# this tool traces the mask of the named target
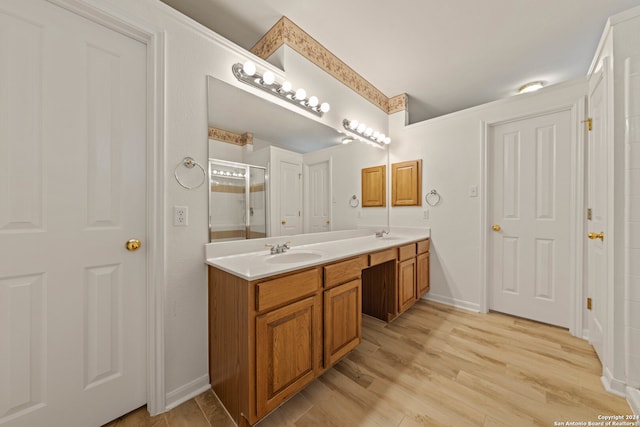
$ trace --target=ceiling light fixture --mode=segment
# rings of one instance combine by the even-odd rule
[[[346,130],[354,134],[362,141],[369,143],[374,143],[382,147],[382,146],[390,144],[391,138],[380,132],[374,130],[366,125],[355,120],[343,119],[343,125]]]
[[[536,91],[540,89],[544,86],[544,82],[540,81],[533,81],[535,82],[530,82],[525,84],[518,89],[518,93],[526,93]]]
[[[281,84],[277,83],[274,73],[267,70],[261,76],[257,71],[256,65],[252,61],[248,61],[243,64],[237,63],[232,66],[232,71],[234,75],[238,80],[251,86],[260,89],[288,102],[304,109],[320,117],[330,110],[330,105],[326,102],[320,103],[319,99],[315,96],[307,97],[306,89],[300,88],[293,92],[291,82],[285,81]]]

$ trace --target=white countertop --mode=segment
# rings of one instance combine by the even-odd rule
[[[253,280],[310,267],[358,255],[377,251],[421,240],[430,237],[430,228],[391,227],[390,233],[380,238],[375,237],[375,229],[366,229],[255,239],[229,242],[211,243],[205,246],[206,263],[227,272],[248,280]],[[291,249],[283,254],[271,255],[265,244],[280,244],[290,241]]]

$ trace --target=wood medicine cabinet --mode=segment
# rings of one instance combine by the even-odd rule
[[[362,169],[362,175],[361,179],[362,189],[362,207],[386,207],[386,165],[382,165]]]
[[[421,206],[421,180],[422,159],[392,164],[392,206]]]

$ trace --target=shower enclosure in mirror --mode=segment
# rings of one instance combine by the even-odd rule
[[[266,237],[267,231],[266,169],[262,167],[215,159],[209,159],[210,194],[209,207],[210,238],[212,242]]]

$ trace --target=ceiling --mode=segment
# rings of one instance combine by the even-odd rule
[[[541,80],[550,85],[586,75],[608,17],[639,5],[640,0],[392,0],[162,0],[166,3],[246,49],[250,49],[281,16],[286,16],[389,97],[404,93],[409,95],[410,122],[416,122],[514,95],[518,87],[530,81]]]

